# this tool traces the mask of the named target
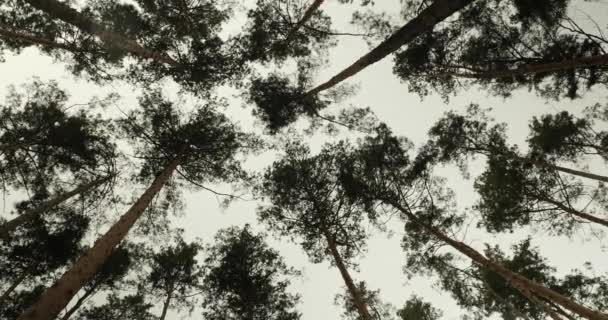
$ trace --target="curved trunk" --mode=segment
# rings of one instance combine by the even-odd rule
[[[9,240],[10,238],[10,233],[20,226],[37,216],[49,210],[74,196],[84,193],[110,180],[114,176],[110,176],[101,178],[80,186],[66,193],[60,195],[50,200],[43,203],[38,207],[28,210],[22,214],[0,226],[0,239]]]
[[[591,173],[581,171],[563,167],[555,165],[549,165],[549,167],[554,168],[552,169],[573,175],[574,175],[594,180],[596,180],[608,183],[608,177]]]
[[[425,32],[432,29],[436,25],[445,19],[474,1],[476,0],[435,0],[432,4],[423,10],[418,16],[411,20],[372,50],[326,82],[309,91],[307,95],[312,96],[331,88],[341,82],[353,76],[367,67],[372,64],[379,61]]]
[[[349,291],[359,314],[363,320],[371,320],[372,318],[369,312],[368,307],[366,303],[361,295],[360,290],[356,286],[347,269],[336,247],[335,242],[332,237],[325,228],[323,231],[334,260]]]
[[[58,43],[31,35],[9,30],[8,26],[0,25],[0,37],[7,39],[10,39],[15,41],[19,41],[31,44],[45,47],[65,50],[73,52],[77,50],[74,47],[69,45]],[[3,151],[8,147],[0,146],[0,151]]]
[[[84,255],[80,257],[68,271],[52,286],[45,291],[37,301],[21,314],[18,320],[52,320],[69,302],[82,286],[90,280],[111,254],[114,249],[124,238],[135,223],[139,219],[156,195],[173,174],[180,161],[179,157],[170,162],[164,170],[157,176],[149,187],[120,219],[101,237],[95,243]]]
[[[511,70],[501,70],[481,72],[461,73],[448,73],[451,75],[463,78],[486,79],[510,78],[530,74],[556,72],[566,70],[582,68],[587,68],[597,66],[603,66],[608,65],[608,54],[595,56],[584,57],[568,60],[564,60],[559,62],[555,62],[539,64],[527,64]]]
[[[24,272],[23,273],[19,278],[15,280],[11,286],[0,296],[0,305],[3,305],[5,300],[9,297],[12,292],[24,281],[28,273]]]
[[[608,315],[592,310],[575,302],[569,298],[539,284],[516,273],[508,269],[503,266],[488,259],[480,253],[464,243],[454,240],[446,235],[438,229],[419,220],[415,215],[395,201],[385,200],[384,202],[394,207],[404,214],[408,219],[422,227],[439,239],[470,258],[479,265],[485,267],[499,275],[503,278],[516,289],[524,294],[528,291],[564,307],[585,318],[592,320],[608,320]]]
[[[324,1],[325,0],[314,0],[313,2],[307,9],[302,17],[290,31],[286,38],[286,42],[287,41],[291,40],[298,30],[308,22],[316,11],[321,6]]]
[[[24,0],[33,7],[46,13],[52,17],[72,25],[87,33],[97,36],[106,44],[146,59],[152,59],[162,63],[177,65],[176,61],[162,54],[150,50],[141,46],[135,41],[120,34],[108,31],[102,24],[84,15],[62,2],[55,0]]]

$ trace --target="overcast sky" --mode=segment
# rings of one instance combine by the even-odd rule
[[[524,90],[516,91],[509,100],[489,96],[484,92],[472,89],[452,98],[449,104],[445,104],[439,97],[432,95],[422,101],[392,74],[392,59],[388,58],[366,69],[347,83],[358,86],[358,92],[340,105],[370,106],[380,120],[387,123],[396,133],[406,136],[418,146],[425,141],[428,129],[447,110],[464,110],[465,106],[473,102],[493,109],[491,114],[497,121],[508,123],[510,142],[524,144],[528,131],[528,122],[533,116],[565,110],[579,114],[583,108],[597,102],[606,103],[607,90],[596,90],[575,101],[546,101]],[[381,298],[399,308],[411,294],[419,295],[444,311],[444,319],[456,319],[462,314],[449,295],[432,287],[433,279],[417,278],[408,281],[402,269],[406,257],[400,247],[402,222],[396,219],[389,223],[395,235],[378,234],[369,241],[367,253],[361,258],[359,272],[351,271],[356,281],[365,280],[371,289],[381,289]],[[36,49],[28,49],[18,56],[7,54],[4,63],[0,63],[0,97],[5,95],[7,85],[27,83],[34,75],[44,80],[57,80],[70,94],[73,102],[86,102],[91,96],[116,91],[123,97],[120,104],[127,109],[134,106],[137,89],[121,84],[101,87],[70,75],[61,64],[54,64],[50,58],[40,55]],[[343,282],[337,269],[330,267],[328,263],[312,264],[297,246],[284,240],[270,239],[272,246],[279,249],[289,264],[303,271],[303,277],[294,282],[293,290],[303,296],[299,308],[303,315],[302,320],[337,319],[343,310],[333,304],[335,294],[343,291]],[[218,229],[234,225],[252,224],[256,230],[265,230],[256,223],[256,207],[260,204],[252,201],[236,201],[227,209],[222,209],[215,196],[204,190],[185,194],[185,216],[174,220],[176,226],[184,227],[186,239],[201,238],[208,242]],[[551,237],[539,232],[533,232],[533,243],[541,247],[543,255],[562,273],[574,268],[581,268],[586,261],[591,261],[598,272],[608,272],[608,257],[602,241],[595,239],[583,242],[584,235],[571,240],[564,237]],[[358,38],[344,38],[331,53],[329,60],[333,62],[318,74],[317,80],[322,82],[368,51],[367,45]],[[608,5],[605,1],[585,2],[576,0],[570,14],[584,25],[587,25],[585,13],[591,14],[605,29],[608,19]],[[449,178],[450,184],[456,191],[460,208],[464,209],[475,203],[476,195],[472,187],[472,180],[466,180],[452,167],[440,171]],[[508,251],[508,245],[525,238],[528,230],[510,235],[493,236],[472,229],[464,240],[480,251],[485,243],[499,243]],[[351,12],[334,0],[328,0],[322,7],[332,18],[338,30],[354,30],[348,24]],[[253,123],[249,108],[242,109],[243,102],[231,97],[232,104],[226,112],[235,120],[248,129]],[[249,161],[251,167],[262,168],[273,160],[274,152]],[[399,10],[398,0],[376,0],[379,6],[396,14]],[[190,318],[187,313],[172,314],[172,319],[200,319],[200,312],[195,311]],[[319,147],[327,138],[317,136],[310,141]],[[336,111],[341,107],[336,105],[327,111]],[[476,167],[471,171],[478,172],[483,168]],[[107,110],[111,115],[117,110]]]

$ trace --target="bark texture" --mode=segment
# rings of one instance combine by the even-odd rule
[[[556,72],[560,71],[608,65],[608,54],[602,55],[588,57],[584,57],[568,60],[564,60],[559,62],[555,62],[540,64],[528,64],[517,67],[519,68],[508,70],[500,70],[480,72],[462,73],[449,73],[452,75],[457,77],[479,79],[488,79],[511,78],[531,74]]]
[[[328,81],[318,86],[307,93],[307,95],[313,96],[323,91],[331,88],[341,82],[353,76],[367,67],[372,64],[379,61],[425,32],[431,29],[437,24],[474,1],[476,0],[436,0],[429,6],[422,11],[418,16],[411,20],[379,45],[363,56],[351,65],[333,77]]]
[[[109,31],[100,23],[91,18],[86,16],[62,2],[55,0],[24,0],[33,7],[46,13],[52,17],[58,19],[74,26],[85,32],[96,36],[108,45],[133,54],[146,59],[152,59],[159,62],[174,65],[178,64],[176,61],[162,54],[143,47],[134,40],[128,38],[123,35]]]
[[[301,28],[311,19],[314,14],[322,4],[325,0],[314,0],[313,2],[307,9],[302,17],[290,31],[286,38],[288,42],[290,40],[291,40],[296,33]]]
[[[336,264],[347,287],[356,307],[358,312],[362,319],[367,320],[371,320],[372,318],[369,312],[368,307],[361,294],[360,290],[356,286],[345,265],[336,247],[335,242],[332,237],[327,230],[324,230],[324,234],[328,244],[330,250]]]
[[[148,188],[124,215],[101,237],[94,244],[83,256],[79,258],[69,270],[52,286],[43,293],[38,301],[21,314],[19,320],[53,320],[73,297],[93,276],[111,254],[114,249],[124,238],[135,223],[139,219],[156,195],[170,178],[179,164],[179,157],[170,162],[164,170],[159,174]]]
[[[439,239],[470,258],[476,263],[498,274],[517,290],[525,294],[525,292],[530,292],[564,307],[582,317],[592,320],[608,320],[608,315],[593,310],[579,304],[571,299],[522,276],[487,258],[477,251],[464,243],[454,240],[446,235],[438,229],[419,220],[415,215],[398,203],[391,200],[384,201],[401,212],[409,219],[422,227]]]
[[[558,171],[590,179],[604,182],[608,183],[608,177],[591,173],[581,171],[563,167],[555,165],[550,165],[550,167]]]
[[[546,198],[542,198],[542,200],[554,205],[563,211],[588,221],[602,225],[608,228],[608,220],[603,219],[592,215],[587,213],[582,212],[568,206],[567,206],[560,202],[552,199]]]
[[[78,51],[72,46],[55,42],[37,37],[35,35],[31,35],[20,32],[13,31],[8,27],[0,24],[0,37],[3,38],[28,43],[34,45],[38,45],[43,47],[59,49],[70,51]],[[0,151],[3,151],[12,148],[11,146],[0,146]]]
[[[49,210],[67,200],[75,196],[86,192],[110,180],[114,176],[109,176],[107,177],[101,178],[84,185],[78,187],[69,192],[60,195],[46,202],[35,208],[28,210],[22,214],[0,226],[0,239],[6,240],[10,239],[10,235],[15,229],[39,215]]]

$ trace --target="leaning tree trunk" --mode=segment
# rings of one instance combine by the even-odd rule
[[[167,295],[167,297],[164,302],[162,312],[160,317],[159,320],[165,320],[165,318],[167,314],[171,300],[172,296],[172,294],[170,291]]]
[[[372,318],[369,312],[367,304],[364,300],[359,289],[357,288],[344,263],[336,247],[335,242],[333,238],[329,233],[327,229],[324,229],[323,231],[332,255],[352,298],[359,314],[363,320],[371,320]]]
[[[554,62],[535,64],[528,64],[522,65],[515,69],[507,70],[498,70],[481,72],[461,73],[450,73],[450,75],[463,78],[484,79],[490,79],[511,78],[528,74],[532,74],[556,72],[567,70],[600,66],[604,66],[608,65],[608,54],[577,58],[558,62]]]
[[[551,204],[568,213],[585,220],[602,225],[603,226],[608,227],[608,220],[600,218],[590,214],[579,211],[564,204],[558,201],[551,199],[547,197],[537,197],[541,200]]]
[[[370,65],[381,60],[401,47],[432,28],[445,19],[474,1],[476,0],[436,0],[429,6],[422,11],[418,16],[411,20],[379,45],[339,73],[326,82],[318,86],[307,93],[308,96],[313,96],[323,91],[331,88],[341,82],[353,76]]]
[[[154,198],[173,174],[180,161],[179,157],[170,162],[164,170],[157,176],[149,187],[120,219],[101,237],[94,244],[83,256],[79,258],[69,270],[51,287],[47,289],[35,303],[22,313],[18,320],[53,320],[80,289],[91,279],[112,253],[114,249],[124,238],[135,223],[141,216]]]
[[[39,215],[49,210],[74,196],[84,193],[110,180],[114,176],[112,175],[107,177],[101,178],[80,186],[66,193],[60,195],[48,201],[44,202],[38,207],[28,210],[22,214],[0,226],[0,239],[8,240],[11,234],[15,229]]]
[[[88,290],[80,297],[78,299],[74,305],[65,313],[61,319],[62,320],[68,320],[84,303],[95,291],[94,287],[93,289]]]
[[[27,277],[27,273],[23,272],[21,276],[15,280],[9,288],[5,291],[3,293],[0,297],[0,305],[3,305],[10,295],[25,279]]]
[[[145,59],[152,59],[162,63],[173,65],[177,65],[178,62],[162,54],[143,47],[134,40],[128,38],[121,34],[109,31],[100,23],[91,18],[86,16],[62,2],[55,0],[24,0],[29,4],[35,8],[40,10],[55,18],[72,25],[87,33],[97,36],[108,45],[133,54]]]
[[[307,9],[302,17],[295,25],[290,31],[286,38],[286,41],[290,41],[295,35],[298,31],[301,28],[310,20],[316,11],[321,6],[324,1],[325,0],[314,0],[313,2]]]
[[[10,40],[23,42],[44,47],[51,48],[60,49],[72,52],[76,51],[76,48],[72,46],[40,38],[36,36],[14,31],[10,30],[7,26],[0,24],[0,38],[10,39]],[[0,146],[0,151],[3,151],[8,147]]]
[[[608,183],[608,177],[591,173],[581,171],[563,167],[555,165],[549,165],[549,167],[554,169],[555,170],[573,175],[574,175],[594,180],[596,180]]]
[[[575,302],[569,298],[539,284],[516,273],[495,262],[490,260],[474,249],[464,243],[454,240],[446,235],[438,229],[421,221],[412,213],[397,202],[390,200],[384,202],[401,211],[406,217],[416,224],[422,227],[439,239],[470,258],[477,264],[490,270],[501,276],[516,289],[524,294],[528,291],[538,295],[563,307],[585,318],[592,320],[608,320],[608,315],[592,310]]]
[[[548,304],[540,299],[531,292],[526,290],[520,290],[520,293],[525,296],[528,300],[537,306],[546,313],[554,320],[564,320],[553,310],[552,310]]]

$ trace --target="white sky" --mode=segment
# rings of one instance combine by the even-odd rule
[[[460,110],[473,101],[484,107],[493,107],[491,114],[497,121],[508,123],[511,142],[523,145],[528,132],[528,122],[533,116],[565,110],[575,113],[596,102],[605,103],[608,92],[604,89],[591,92],[580,100],[546,101],[524,90],[518,91],[508,100],[491,97],[484,92],[473,89],[454,97],[447,106],[439,97],[431,95],[422,101],[392,74],[392,58],[388,58],[364,70],[347,83],[359,85],[359,91],[345,103],[361,107],[368,106],[397,133],[406,136],[418,146],[426,140],[426,134],[431,125],[445,112],[452,109]],[[360,260],[359,272],[351,270],[354,280],[365,280],[371,289],[381,289],[381,298],[399,308],[411,294],[417,294],[444,311],[444,319],[458,319],[461,312],[448,294],[432,287],[432,279],[415,278],[408,282],[402,270],[405,256],[400,247],[402,223],[396,219],[391,222],[391,227],[397,233],[391,238],[381,233],[368,241],[368,251]],[[123,96],[126,110],[134,105],[136,89],[122,84],[103,88],[73,77],[60,64],[54,64],[49,57],[39,55],[36,49],[28,49],[18,56],[6,55],[6,62],[0,64],[0,97],[5,95],[7,85],[27,83],[34,75],[45,80],[57,80],[71,95],[74,102],[85,102],[91,96],[117,91]],[[303,296],[299,309],[303,314],[302,320],[338,319],[343,310],[333,304],[335,294],[343,291],[343,282],[337,269],[330,267],[328,263],[312,264],[297,246],[284,240],[270,240],[273,247],[279,249],[289,264],[304,271],[304,276],[294,282],[293,290]],[[176,225],[186,229],[186,239],[201,238],[208,242],[219,228],[250,223],[258,230],[264,229],[256,223],[256,202],[237,201],[227,209],[221,209],[216,198],[205,190],[185,194],[185,216],[175,220]],[[586,261],[591,261],[598,273],[608,272],[608,257],[599,240],[580,241],[584,236],[578,236],[573,240],[562,237],[552,237],[536,232],[533,243],[541,247],[543,255],[562,273],[574,268],[581,268]],[[317,79],[322,82],[369,50],[361,39],[349,38],[342,40],[330,56],[331,65],[321,71]],[[605,1],[587,2],[580,0],[573,5],[572,15],[584,24],[585,12],[597,19],[602,27],[607,27],[608,5]],[[510,235],[494,236],[477,230],[469,232],[465,241],[481,251],[484,242],[500,243],[507,252],[509,244],[525,238],[526,231]],[[474,203],[476,196],[472,188],[472,180],[464,180],[454,168],[444,170],[457,194],[460,206],[464,209]],[[339,30],[353,30],[348,24],[350,13],[346,6],[338,5],[336,0],[329,0],[322,7],[334,20],[334,26]],[[241,109],[242,103],[235,100],[226,113],[245,127],[250,127],[253,121],[249,108]],[[397,0],[376,0],[379,6],[396,14],[399,9]],[[252,166],[261,168],[272,161],[272,154],[266,154],[250,161]],[[169,319],[202,318],[196,310],[190,317],[187,313],[172,313]],[[325,140],[321,137],[314,137],[312,144],[319,145]],[[478,167],[471,170],[478,172],[483,169]],[[327,111],[339,110],[337,106]]]

